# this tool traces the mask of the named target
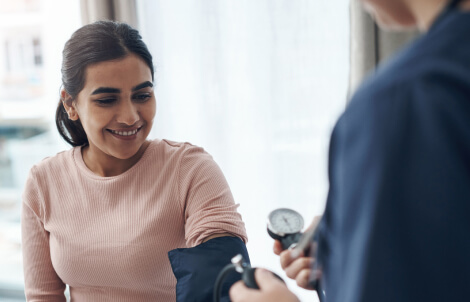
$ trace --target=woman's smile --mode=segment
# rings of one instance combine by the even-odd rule
[[[137,135],[142,128],[144,126],[140,126],[140,127],[128,129],[120,129],[118,130],[106,129],[106,131],[111,132],[109,133],[118,139],[125,140],[133,140],[137,138]]]

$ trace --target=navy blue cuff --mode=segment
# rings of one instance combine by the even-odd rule
[[[212,301],[214,287],[216,279],[219,273],[226,265],[231,263],[231,258],[241,253],[246,263],[250,262],[246,246],[240,238],[236,237],[225,236],[212,239],[193,248],[181,248],[172,250],[167,253],[172,267],[173,272],[177,280],[176,291],[176,302],[203,302]],[[221,301],[230,301],[228,295],[229,288],[237,281],[241,279],[241,275],[236,272],[232,272],[227,277],[222,287],[222,296]]]

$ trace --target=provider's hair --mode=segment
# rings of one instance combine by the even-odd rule
[[[62,87],[71,96],[71,100],[60,100],[56,112],[56,125],[60,134],[67,142],[73,146],[80,146],[88,144],[88,138],[79,119],[75,121],[69,119],[62,102],[64,101],[73,102],[84,87],[85,83],[85,71],[88,66],[97,63],[122,58],[131,53],[137,55],[142,58],[151,70],[152,81],[154,77],[154,69],[151,55],[146,45],[143,41],[138,31],[127,24],[111,21],[98,21],[94,23],[86,25],[75,31],[65,45],[63,52],[62,73]]]

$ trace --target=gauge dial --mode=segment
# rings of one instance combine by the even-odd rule
[[[283,236],[286,234],[292,234],[300,232],[303,229],[304,223],[302,216],[297,212],[293,210],[285,208],[281,208],[273,211],[269,214],[268,219],[268,229],[272,232],[278,235]]]

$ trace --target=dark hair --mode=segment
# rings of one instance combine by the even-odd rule
[[[63,52],[62,73],[62,83],[64,90],[73,98],[70,100],[60,100],[56,112],[56,125],[60,134],[67,142],[73,146],[80,146],[88,144],[88,138],[79,119],[75,121],[70,120],[61,101],[71,101],[75,100],[79,93],[84,88],[85,82],[85,72],[87,67],[92,64],[122,58],[131,53],[135,54],[142,58],[151,70],[152,78],[152,82],[154,77],[154,69],[152,61],[152,57],[146,45],[143,41],[138,31],[127,24],[110,21],[98,21],[94,23],[86,25],[75,31],[65,45]]]

